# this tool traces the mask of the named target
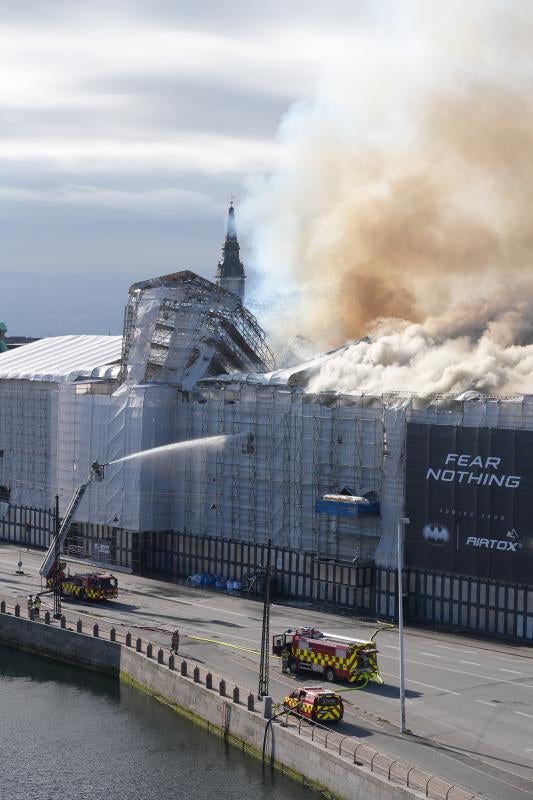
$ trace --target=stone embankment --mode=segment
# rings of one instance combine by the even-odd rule
[[[313,726],[300,718],[272,715],[270,698],[259,704],[251,692],[129,633],[117,632],[114,628],[84,625],[81,620],[53,620],[47,612],[40,621],[27,618],[26,608],[8,606],[4,599],[0,604],[0,642],[24,650],[116,676],[124,683],[151,695],[177,712],[249,753],[264,760],[266,764],[335,798],[366,800],[410,800],[427,797],[437,800],[477,800],[476,796],[437,777],[377,751],[355,738],[321,726]]]

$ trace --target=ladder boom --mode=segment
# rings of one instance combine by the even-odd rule
[[[53,537],[39,570],[40,575],[47,578],[53,570],[56,565],[56,552],[60,552],[67,535],[70,529],[74,516],[88,487],[93,480],[103,480],[103,465],[99,465],[97,461],[91,465],[91,471],[87,480],[78,486],[69,504],[56,537]]]

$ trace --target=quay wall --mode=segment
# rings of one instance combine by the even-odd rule
[[[220,694],[218,677],[213,676],[213,688],[209,689],[204,683],[194,681],[189,664],[187,677],[181,674],[181,662],[178,658],[173,669],[170,663],[159,663],[157,647],[149,658],[146,642],[142,652],[137,652],[135,638],[131,647],[86,633],[80,633],[42,621],[37,622],[7,613],[3,602],[0,617],[0,642],[33,653],[116,676],[125,684],[145,692],[174,709],[179,714],[190,719],[254,756],[262,757],[265,742],[266,763],[332,797],[344,800],[411,800],[428,795],[413,788],[392,781],[356,763],[353,753],[340,755],[320,742],[298,733],[298,726],[284,727],[277,723],[269,725],[263,714],[263,704],[257,704],[254,712],[247,708],[247,696],[241,695],[236,703],[229,685],[224,695]]]

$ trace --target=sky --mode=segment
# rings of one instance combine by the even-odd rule
[[[229,198],[235,195],[239,227],[239,202],[259,178],[275,170],[283,156],[283,142],[276,132],[290,108],[312,99],[325,68],[352,48],[352,35],[390,13],[389,3],[273,1],[269,3],[162,0],[0,0],[0,318],[8,325],[8,335],[44,336],[72,333],[120,334],[128,286],[135,281],[186,268],[213,278],[224,234],[224,220]],[[245,234],[240,236],[246,263],[247,245]]]

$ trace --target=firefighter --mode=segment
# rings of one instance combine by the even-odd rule
[[[178,628],[172,634],[171,652],[175,653],[176,655],[178,654],[180,637]]]
[[[39,618],[40,614],[40,608],[42,603],[41,599],[39,595],[38,594],[33,602],[33,606],[34,612],[36,618]]]
[[[289,651],[286,647],[282,649],[281,657],[282,673],[287,674],[289,671]]]

